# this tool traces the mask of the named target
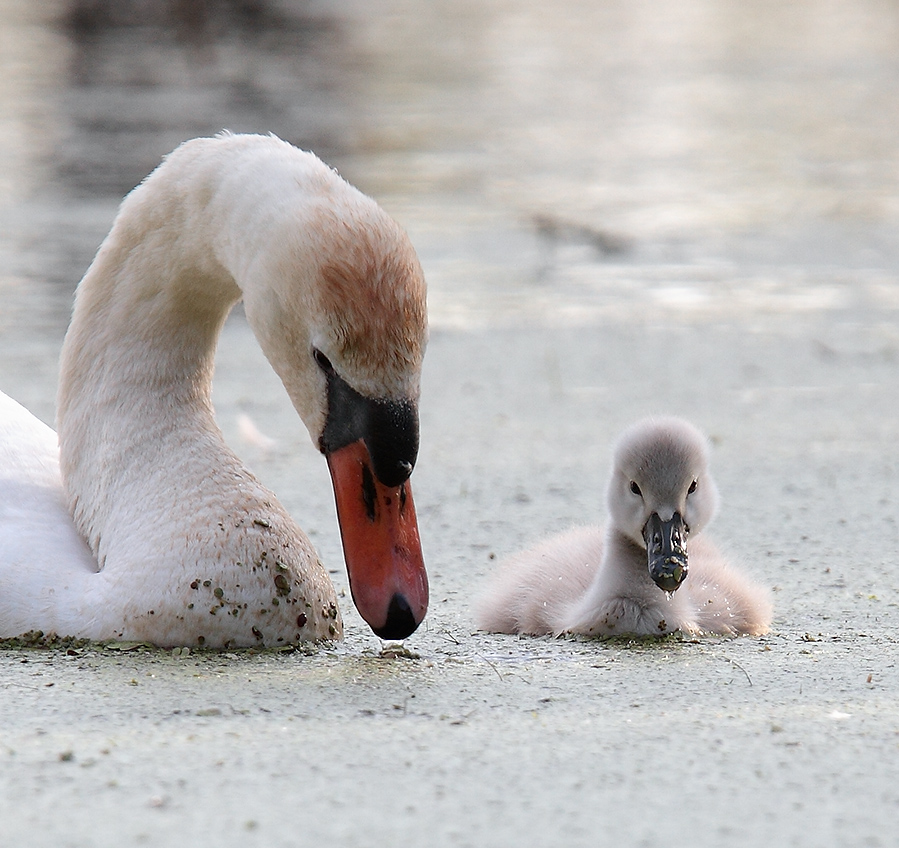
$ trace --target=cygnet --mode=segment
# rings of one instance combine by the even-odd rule
[[[625,431],[616,445],[607,496],[609,519],[607,527],[578,527],[512,557],[498,569],[475,613],[479,628],[491,632],[527,634],[579,634],[598,637],[662,635],[678,631],[687,634],[762,635],[770,628],[772,608],[767,592],[730,565],[703,532],[717,511],[718,493],[710,472],[707,440],[691,423],[675,417],[643,419]]]

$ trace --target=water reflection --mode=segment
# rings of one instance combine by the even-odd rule
[[[11,0],[0,7],[3,13],[0,23],[0,198],[4,204],[14,204],[22,201],[52,179],[49,167],[61,127],[56,108],[57,91],[65,79],[69,43],[53,26],[54,10],[22,0]]]
[[[72,45],[67,84],[61,107],[67,133],[58,151],[58,180],[78,193],[121,195],[158,163],[160,156],[186,138],[227,129],[235,131],[272,131],[305,148],[313,148],[329,159],[345,149],[344,116],[350,114],[339,83],[345,52],[338,19],[330,12],[312,12],[303,4],[284,5],[247,2],[208,3],[183,0],[149,3],[78,0],[67,9],[60,23]]]

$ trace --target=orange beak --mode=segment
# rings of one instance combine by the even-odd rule
[[[374,472],[370,455],[364,440],[360,439],[327,454],[327,460],[332,479],[344,553],[353,600],[361,616],[381,639],[400,640],[414,632],[426,615],[429,597],[428,584],[420,543],[416,514],[408,480],[393,488],[380,483]]]

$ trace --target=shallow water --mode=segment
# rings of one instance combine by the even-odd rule
[[[899,246],[899,8],[888,2],[774,3],[670,2],[415,2],[177,4],[3,0],[0,10],[0,241],[3,344],[14,349],[38,343],[33,330],[47,332],[50,357],[58,343],[71,293],[124,194],[182,139],[222,130],[272,132],[320,154],[389,209],[411,233],[429,278],[432,325],[466,328],[499,323],[589,323],[638,319],[761,320],[856,308],[895,311]],[[3,355],[4,383],[15,390],[15,372]],[[175,10],[208,9],[206,16]]]

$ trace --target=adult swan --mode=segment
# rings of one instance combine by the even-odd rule
[[[343,635],[333,586],[312,545],[272,494],[261,485],[226,445],[214,419],[210,394],[216,341],[230,308],[242,297],[249,324],[330,469],[353,598],[362,616],[381,638],[402,639],[413,632],[427,613],[428,591],[409,479],[418,452],[418,386],[427,333],[425,282],[407,235],[378,206],[314,157],[272,136],[224,135],[185,142],[124,200],[112,228],[77,290],[73,316],[62,350],[58,406],[58,452],[53,432],[4,395],[0,404],[0,638],[37,630],[96,640],[147,640],[160,645],[274,645]]]

